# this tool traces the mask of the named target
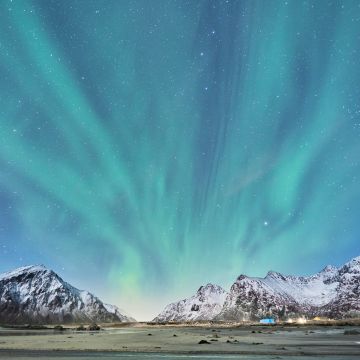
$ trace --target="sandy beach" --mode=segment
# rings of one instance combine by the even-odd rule
[[[354,326],[247,326],[235,327],[167,326],[157,326],[138,325],[118,328],[110,327],[100,331],[76,331],[70,328],[64,331],[46,330],[26,330],[1,329],[0,334],[0,357],[14,357],[18,358],[37,357],[45,354],[49,358],[52,353],[56,353],[57,359],[62,353],[67,359],[76,354],[89,357],[89,354],[108,354],[107,358],[113,353],[131,357],[133,353],[142,353],[153,354],[153,360],[159,356],[168,354],[167,358],[172,358],[169,354],[217,355],[245,355],[244,359],[249,359],[253,356],[265,356],[284,359],[288,357],[314,358],[318,357],[356,359],[360,356],[360,326]]]

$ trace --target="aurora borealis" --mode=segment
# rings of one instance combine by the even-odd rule
[[[167,303],[192,294],[201,284],[212,282],[227,287],[241,273],[262,277],[270,269],[301,275],[317,271],[328,263],[338,265],[360,254],[360,5],[358,1],[214,1],[40,0],[0,0],[0,229],[1,271],[31,263],[42,263],[60,273],[66,280],[124,308],[138,319],[150,319]]]

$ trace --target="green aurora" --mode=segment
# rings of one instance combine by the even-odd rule
[[[241,272],[262,277],[270,269],[297,274],[308,274],[329,263],[337,265],[360,253],[359,233],[360,229],[360,5],[358,1],[192,1],[12,0],[0,0],[0,226],[1,271],[32,263],[43,263],[57,271],[67,280],[123,307],[139,319],[151,319],[167,303],[192,294],[201,284],[212,282],[228,287]]]

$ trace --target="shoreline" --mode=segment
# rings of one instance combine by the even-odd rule
[[[327,327],[343,327],[360,326],[360,319],[354,319],[318,321],[309,320],[304,323],[291,322],[278,322],[274,324],[263,324],[256,322],[208,322],[204,321],[198,322],[168,322],[164,323],[148,322],[130,322],[108,323],[97,323],[95,324],[100,326],[101,330],[112,328],[120,329],[125,328],[206,328],[219,328],[228,329],[251,328],[288,328]],[[38,330],[55,330],[53,331],[75,330],[80,326],[87,327],[93,325],[94,323],[85,323],[41,324],[0,324],[0,329],[19,330],[27,330],[31,331]],[[56,327],[61,327],[64,329],[60,330]]]

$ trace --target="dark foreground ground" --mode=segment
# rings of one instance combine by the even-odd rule
[[[87,360],[85,359],[98,360],[102,359],[109,360],[139,360],[143,359],[148,360],[181,360],[188,359],[211,360],[217,360],[221,359],[230,360],[269,360],[273,359],[292,360],[313,360],[317,359],[342,360],[358,360],[360,356],[291,356],[257,355],[218,354],[183,354],[145,353],[106,353],[82,352],[74,352],[64,351],[59,353],[50,351],[33,352],[15,351],[0,351],[0,358],[5,359],[15,359],[22,360],[39,358],[40,359],[69,360]]]
[[[80,332],[69,329],[64,331],[42,330],[23,331],[19,330],[0,329],[0,358],[17,359],[95,359],[144,359],[148,360],[173,359],[201,359],[205,360],[220,359],[244,359],[251,360],[276,359],[307,360],[320,359],[345,360],[360,359],[360,326],[340,326],[322,327],[312,326],[252,326],[228,327],[200,326],[195,327],[185,326],[138,326],[119,328],[108,328],[102,331],[94,332],[85,331]]]

